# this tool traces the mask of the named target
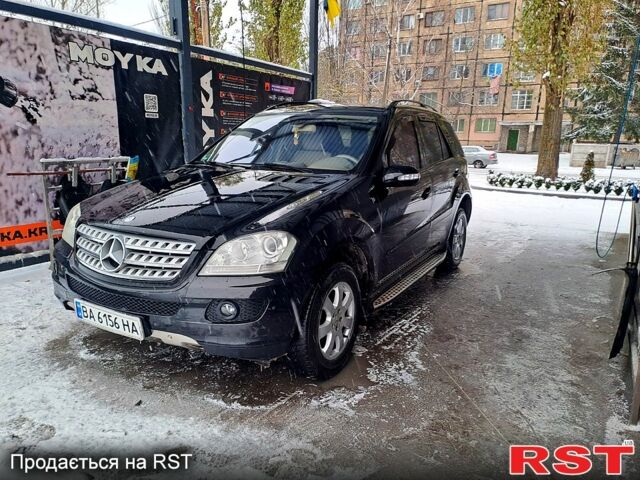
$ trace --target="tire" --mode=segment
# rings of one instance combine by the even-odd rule
[[[362,313],[360,292],[357,278],[352,268],[344,263],[337,263],[330,268],[322,281],[314,288],[307,305],[302,323],[302,333],[293,342],[289,355],[296,370],[301,374],[307,377],[321,380],[330,378],[342,370],[349,361],[357,333],[359,320]],[[340,346],[335,338],[341,338]],[[336,304],[340,309],[336,311]]]
[[[458,268],[462,260],[466,244],[466,238],[468,221],[466,213],[463,208],[459,208],[456,214],[452,228],[447,243],[446,259],[444,261],[438,268],[438,273],[443,273],[450,272]],[[461,239],[461,243],[459,243],[460,237],[460,228],[462,233]]]
[[[474,168],[485,168],[485,167],[484,163],[480,160],[476,160],[473,164]]]

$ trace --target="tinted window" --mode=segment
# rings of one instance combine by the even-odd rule
[[[448,159],[453,157],[452,151],[442,131],[443,130],[438,129],[439,131],[440,138],[442,149],[444,159]]]
[[[430,165],[443,159],[442,147],[440,137],[439,129],[435,123],[430,121],[421,121],[420,124],[423,140],[422,157],[425,165]]]
[[[411,166],[417,169],[420,169],[420,154],[413,119],[406,117],[399,122],[394,131],[390,142],[389,157],[389,165],[402,165]]]

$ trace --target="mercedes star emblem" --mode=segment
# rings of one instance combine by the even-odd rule
[[[99,257],[102,267],[109,272],[114,272],[122,267],[126,254],[124,243],[117,237],[110,237],[102,246],[100,250]]]

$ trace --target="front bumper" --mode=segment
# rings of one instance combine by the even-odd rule
[[[254,360],[269,360],[283,355],[288,352],[292,339],[298,330],[295,309],[299,309],[300,297],[295,287],[305,283],[287,279],[282,275],[267,277],[199,277],[194,273],[173,287],[165,285],[147,286],[134,285],[111,278],[105,279],[99,278],[76,263],[70,246],[61,240],[56,246],[53,272],[54,290],[56,296],[68,309],[76,298],[117,311],[140,317],[145,328],[146,336],[158,339],[166,343],[192,348],[202,348],[208,354]],[[231,300],[239,308],[239,315],[232,321],[223,323],[216,310],[219,300]]]

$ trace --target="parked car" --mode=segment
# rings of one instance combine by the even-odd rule
[[[297,370],[310,377],[326,378],[335,374],[348,362],[360,323],[430,271],[455,269],[462,260],[472,205],[463,150],[449,123],[436,113],[413,103],[395,102],[385,108],[351,107],[310,103],[271,108],[247,120],[188,164],[153,178],[118,186],[83,201],[69,213],[61,241],[56,244],[53,274],[55,294],[78,319],[108,331],[139,340],[151,339],[224,356],[267,361],[288,354]]]
[[[485,168],[489,165],[494,165],[498,163],[497,152],[488,150],[481,146],[462,146],[468,165],[472,165],[476,168]]]

